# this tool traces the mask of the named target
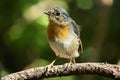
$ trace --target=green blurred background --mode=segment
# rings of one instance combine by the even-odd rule
[[[46,31],[47,26],[48,22],[48,18],[43,12],[55,6],[61,6],[65,8],[69,13],[72,18],[76,21],[76,23],[80,25],[81,33],[81,37],[83,44],[84,49],[84,53],[78,58],[77,57],[77,62],[105,62],[120,65],[120,0],[0,0],[0,77],[10,73],[26,69],[34,67],[43,66],[50,64],[56,57],[54,53],[50,48],[47,40]],[[45,80],[80,80],[112,80],[114,79],[107,78],[100,76],[94,75],[79,75],[75,76],[63,77],[58,78],[54,78],[44,79]],[[63,64],[67,62],[67,60],[65,59],[60,59],[54,64]]]

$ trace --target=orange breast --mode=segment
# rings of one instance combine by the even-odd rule
[[[48,27],[47,31],[49,40],[52,40],[56,38],[60,39],[64,39],[63,40],[67,38],[68,38],[69,30],[69,25],[66,23],[62,23],[59,25],[55,24],[57,25],[53,24],[49,24]]]

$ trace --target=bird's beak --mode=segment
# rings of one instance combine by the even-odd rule
[[[50,11],[45,11],[47,12],[43,12],[45,13],[43,14],[50,15]]]

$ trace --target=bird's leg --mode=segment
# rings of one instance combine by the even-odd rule
[[[46,66],[51,67],[54,65],[55,61],[59,59],[59,56],[56,56],[58,57],[54,60],[48,65]]]
[[[59,57],[58,55],[57,58],[50,63],[50,64],[45,67],[46,71],[49,71],[47,70],[53,67],[55,62]]]
[[[70,66],[76,63],[75,60],[75,58],[71,57],[69,59],[69,63],[65,63],[66,66]]]
[[[56,58],[56,59],[52,61],[49,65],[52,65],[53,66],[56,61],[59,57]]]
[[[75,58],[70,58],[69,60],[71,61],[69,63],[71,64],[75,64],[76,63]]]

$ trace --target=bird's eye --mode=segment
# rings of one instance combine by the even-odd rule
[[[56,12],[56,16],[59,16],[61,14],[58,12]]]

